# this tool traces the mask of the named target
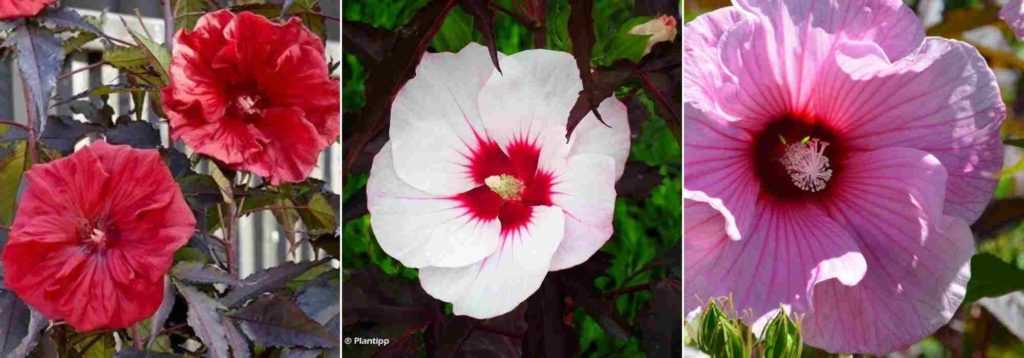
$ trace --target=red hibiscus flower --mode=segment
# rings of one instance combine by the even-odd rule
[[[249,171],[266,178],[274,185],[284,182],[296,182],[304,180],[315,165],[320,152],[336,139],[339,133],[340,90],[338,81],[329,77],[322,41],[295,18],[283,24],[276,24],[261,16],[248,12],[233,14],[225,9],[202,16],[193,31],[179,31],[175,39],[173,60],[170,69],[171,85],[163,90],[164,108],[170,122],[173,138],[180,138],[198,152],[217,159],[233,169]]]
[[[14,18],[34,16],[40,12],[46,7],[56,2],[56,0],[0,0],[0,20],[12,19]]]
[[[188,241],[194,231],[195,219],[157,151],[143,150],[97,142],[65,158],[33,167],[26,173],[27,183],[3,255],[4,284],[26,302],[51,320],[64,320],[79,332],[128,327],[152,315],[161,303],[164,287],[164,276],[172,264],[174,252]]]

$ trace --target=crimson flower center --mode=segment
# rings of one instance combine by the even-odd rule
[[[78,229],[78,233],[79,241],[85,246],[96,249],[104,249],[112,244],[114,231],[112,227],[98,222],[82,223]]]
[[[494,141],[478,137],[477,142],[465,157],[468,161],[466,174],[477,186],[470,190],[453,197],[472,218],[481,221],[499,220],[503,235],[516,232],[524,228],[532,220],[533,206],[547,206],[552,205],[551,197],[554,178],[551,173],[538,166],[539,157],[541,149],[536,143],[524,139],[512,141],[504,150]]]
[[[786,114],[777,117],[764,128],[756,133],[751,155],[754,165],[756,175],[761,183],[763,195],[780,200],[816,200],[828,196],[838,179],[845,154],[842,140],[826,122],[817,117],[800,114]]]
[[[237,116],[247,118],[260,116],[265,108],[269,107],[269,99],[260,91],[258,86],[254,83],[247,82],[230,86],[227,93],[229,97],[229,104],[228,108],[231,113]]]

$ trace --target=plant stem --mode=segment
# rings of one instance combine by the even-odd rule
[[[163,7],[163,11],[165,26],[165,45],[172,54],[173,52],[173,40],[175,32],[175,27],[174,14],[171,5],[170,0],[160,0]]]
[[[23,93],[27,103],[26,107],[27,117],[27,123],[26,125],[28,133],[27,140],[27,150],[28,154],[25,158],[29,161],[25,167],[26,169],[38,162],[38,154],[36,148],[37,142],[36,124],[40,114],[36,113],[37,107],[34,99],[28,85],[29,84],[23,72],[20,76],[23,84]]]

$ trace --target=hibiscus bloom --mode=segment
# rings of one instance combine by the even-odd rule
[[[32,167],[26,174],[27,182],[3,255],[4,284],[27,303],[50,319],[64,320],[79,332],[128,327],[152,315],[162,301],[165,275],[173,262],[173,253],[187,242],[194,231],[195,219],[158,152],[96,142],[65,158]]]
[[[57,0],[0,0],[0,20],[5,20],[23,17],[28,17],[35,16],[48,6],[54,4]]]
[[[566,142],[566,121],[582,87],[572,55],[548,50],[530,50],[499,58],[503,73],[496,72],[485,48],[472,43],[457,53],[425,54],[414,76],[399,92],[392,106],[389,143],[375,156],[367,187],[372,228],[383,250],[406,266],[419,269],[420,284],[430,295],[453,304],[455,314],[487,319],[510,311],[537,290],[547,272],[578,265],[595,253],[611,235],[615,193],[614,184],[621,175],[629,149],[629,130],[624,105],[615,98],[605,99],[598,108],[609,128],[588,114]]]
[[[1009,0],[999,13],[999,17],[1007,23],[1014,32],[1017,37],[1024,37],[1024,6],[1022,6],[1023,0]]]
[[[939,38],[925,38],[920,22],[900,0],[779,1],[746,0],[701,16],[687,25],[685,44],[685,104],[685,308],[689,312],[713,297],[731,295],[749,323],[784,304],[803,316],[805,342],[830,351],[882,353],[906,347],[933,332],[950,319],[963,299],[974,243],[968,224],[976,220],[990,199],[1002,161],[1002,149],[998,131],[1006,113],[994,75],[976,49],[962,42]]]
[[[182,140],[197,152],[212,157],[237,170],[244,170],[265,177],[274,185],[284,182],[299,182],[307,177],[317,162],[320,152],[332,143],[339,134],[339,109],[340,93],[338,81],[330,78],[321,40],[294,18],[284,24],[276,24],[261,16],[248,12],[234,14],[225,9],[202,16],[193,31],[182,30],[176,33],[173,58],[169,71],[171,84],[163,90],[164,108],[170,122],[173,138]]]

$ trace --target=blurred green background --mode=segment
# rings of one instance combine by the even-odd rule
[[[678,140],[656,114],[653,101],[642,91],[635,91],[639,84],[627,84],[615,91],[620,98],[629,98],[631,117],[634,135],[629,161],[641,163],[652,170],[647,176],[654,178],[641,197],[618,197],[614,215],[615,234],[601,250],[612,257],[611,267],[593,283],[597,289],[605,293],[621,288],[646,284],[680,270],[679,265],[665,265],[665,258],[679,260],[681,231],[681,151]],[[373,238],[368,214],[343,223],[343,275],[373,265],[392,277],[413,282],[417,279],[416,271],[405,267],[384,253]],[[386,0],[382,1],[343,1],[343,20],[366,23],[379,28],[392,30],[408,21],[428,0]],[[595,319],[577,308],[571,319],[579,337],[579,351],[582,355],[598,357],[621,357],[644,356],[637,337],[621,340],[605,333]],[[633,18],[633,0],[597,0],[594,9],[596,43],[594,56],[596,62],[615,34]],[[457,7],[446,19],[432,43],[430,51],[457,51],[471,41],[484,43],[473,25],[474,18]],[[533,39],[529,30],[502,11],[497,11],[495,21],[496,43],[499,51],[509,55],[533,47]],[[343,68],[343,113],[358,111],[365,103],[364,95],[366,75],[364,67],[354,55],[345,53]],[[567,29],[569,12],[568,0],[549,0],[547,6],[547,48],[568,52],[571,45]],[[619,295],[615,302],[615,310],[632,325],[641,309],[651,299],[648,290]],[[356,173],[346,178],[343,191],[343,204],[365,189],[366,173]],[[518,10],[519,0],[497,0],[497,4],[505,9]]]
[[[989,62],[995,73],[1008,108],[1008,116],[1003,129],[1003,137],[1006,144],[1004,166],[992,206],[973,227],[979,253],[990,253],[1017,269],[1024,270],[1024,150],[1020,147],[1024,142],[1015,139],[1024,138],[1024,116],[1024,96],[1024,42],[1017,38],[997,14],[1001,6],[999,1],[975,0],[951,0],[945,1],[909,0],[904,3],[914,10],[925,26],[928,35],[962,40],[974,45]],[[980,303],[964,305],[950,323],[931,336],[914,345],[905,351],[892,354],[897,357],[1024,357],[1024,343],[1019,335],[1024,335],[1024,293],[1017,292],[1014,299],[1008,301],[1009,307],[987,307]],[[705,12],[730,5],[730,1],[714,0],[684,0],[684,21],[688,22]],[[803,352],[804,357],[824,357],[830,355],[808,347]],[[1024,276],[1017,272],[1004,272],[1012,280],[1024,280]],[[993,315],[993,310],[1003,311]]]

